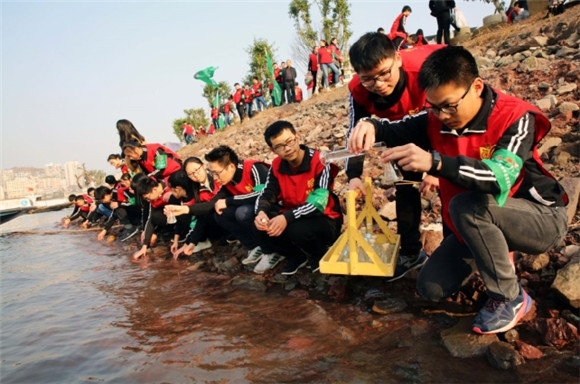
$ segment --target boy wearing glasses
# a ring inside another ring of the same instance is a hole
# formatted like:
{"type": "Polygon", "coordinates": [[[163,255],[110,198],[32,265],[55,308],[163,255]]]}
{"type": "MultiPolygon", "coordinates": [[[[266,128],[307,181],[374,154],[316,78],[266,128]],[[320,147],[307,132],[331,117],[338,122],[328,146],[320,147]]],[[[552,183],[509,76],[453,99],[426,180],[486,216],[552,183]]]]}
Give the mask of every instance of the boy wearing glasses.
{"type": "Polygon", "coordinates": [[[444,221],[454,233],[446,237],[424,265],[418,277],[417,288],[420,296],[436,302],[455,293],[473,272],[478,271],[486,286],[489,299],[474,319],[473,332],[484,334],[504,332],[514,327],[531,308],[531,299],[519,284],[509,252],[515,250],[535,254],[545,252],[560,242],[568,229],[565,209],[568,199],[562,187],[543,167],[536,146],[550,129],[550,123],[536,107],[515,97],[503,94],[486,85],[480,77],[474,57],[465,48],[448,46],[431,54],[421,68],[418,79],[420,86],[426,91],[426,111],[397,122],[371,119],[357,123],[349,141],[349,149],[356,153],[369,147],[376,141],[386,141],[390,147],[382,156],[383,161],[396,161],[404,170],[426,172],[439,177],[444,221]]]}
{"type": "MultiPolygon", "coordinates": [[[[268,127],[264,134],[266,143],[277,156],[272,163],[265,186],[256,202],[254,225],[257,230],[262,250],[266,253],[276,253],[284,255],[288,259],[281,274],[292,275],[307,264],[310,256],[312,270],[317,270],[319,261],[327,250],[339,236],[342,223],[342,215],[338,199],[332,190],[334,179],[338,171],[336,165],[322,165],[319,152],[300,144],[299,137],[292,124],[286,121],[277,121],[268,127]]],[[[254,272],[261,273],[272,267],[263,257],[254,272]]]]}
{"type": "Polygon", "coordinates": [[[252,230],[252,223],[254,219],[254,203],[264,185],[269,168],[268,164],[254,160],[240,160],[235,152],[228,146],[222,145],[205,154],[205,159],[208,163],[208,168],[214,180],[220,183],[221,187],[211,201],[215,203],[214,207],[215,211],[214,217],[216,223],[228,233],[240,241],[248,251],[248,256],[241,262],[246,265],[258,262],[264,256],[268,256],[275,265],[282,260],[281,255],[264,255],[252,230]]]}
{"type": "MultiPolygon", "coordinates": [[[[349,99],[350,107],[349,128],[346,136],[348,140],[357,122],[361,119],[375,116],[392,120],[400,120],[406,115],[412,115],[422,110],[425,102],[425,93],[418,85],[417,78],[421,64],[430,53],[442,47],[441,45],[429,45],[399,52],[388,37],[381,33],[372,32],[364,35],[351,47],[349,52],[351,63],[357,73],[349,84],[350,95],[349,99]]],[[[424,191],[436,190],[438,185],[436,178],[428,176],[423,181],[418,191],[413,185],[404,185],[396,186],[396,208],[398,232],[401,236],[401,250],[395,275],[390,281],[403,277],[409,271],[420,267],[425,261],[425,255],[420,251],[422,246],[420,239],[421,204],[420,193],[424,191]]],[[[361,179],[364,157],[356,157],[348,160],[346,164],[346,171],[349,181],[349,188],[365,193],[361,179]]],[[[403,172],[405,180],[419,181],[423,179],[423,173],[403,172]]]]}

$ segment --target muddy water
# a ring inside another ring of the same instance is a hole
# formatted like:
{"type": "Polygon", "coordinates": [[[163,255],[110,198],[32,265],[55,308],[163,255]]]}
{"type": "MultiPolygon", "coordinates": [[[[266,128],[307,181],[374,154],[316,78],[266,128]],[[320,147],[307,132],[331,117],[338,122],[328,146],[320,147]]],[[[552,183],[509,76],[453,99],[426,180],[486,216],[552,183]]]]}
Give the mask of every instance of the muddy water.
{"type": "Polygon", "coordinates": [[[484,358],[453,359],[440,344],[438,334],[447,324],[410,313],[382,316],[367,313],[352,305],[290,297],[283,290],[271,289],[263,293],[235,287],[230,284],[230,277],[188,269],[192,265],[187,261],[153,260],[146,265],[130,263],[127,251],[118,244],[94,243],[94,233],[51,233],[59,229],[54,225],[64,212],[54,212],[20,217],[0,227],[1,280],[0,284],[2,299],[0,330],[1,354],[0,378],[2,383],[76,383],[85,382],[130,383],[323,383],[472,382],[574,382],[579,378],[563,357],[553,356],[508,372],[491,369],[484,358]]]}

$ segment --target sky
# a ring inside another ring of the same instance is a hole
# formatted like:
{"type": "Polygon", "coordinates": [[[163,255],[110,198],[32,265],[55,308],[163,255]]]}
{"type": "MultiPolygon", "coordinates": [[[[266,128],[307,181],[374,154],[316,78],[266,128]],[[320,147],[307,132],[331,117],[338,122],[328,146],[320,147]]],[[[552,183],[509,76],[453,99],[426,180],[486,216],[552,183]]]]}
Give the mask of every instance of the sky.
{"type": "MultiPolygon", "coordinates": [[[[249,68],[249,56],[246,51],[256,39],[265,39],[275,47],[275,61],[291,59],[298,69],[298,78],[303,85],[304,71],[308,58],[292,56],[296,30],[288,14],[289,1],[218,1],[10,1],[1,0],[1,86],[0,169],[6,169],[18,166],[42,168],[45,164],[79,161],[88,168],[113,173],[106,160],[109,154],[120,152],[115,124],[118,119],[129,119],[149,142],[179,142],[172,129],[174,119],[185,117],[183,110],[193,108],[205,108],[209,113],[207,101],[202,97],[203,82],[193,79],[194,73],[209,66],[218,66],[213,79],[231,84],[244,80],[249,68]]],[[[427,36],[436,32],[436,19],[429,15],[428,1],[351,1],[351,45],[363,34],[381,27],[388,30],[404,5],[410,5],[413,11],[407,21],[406,29],[412,34],[421,27],[427,36]]],[[[481,26],[483,17],[493,14],[494,6],[482,1],[456,1],[471,27],[481,26]]],[[[315,12],[313,16],[316,25],[320,19],[315,12]]]]}

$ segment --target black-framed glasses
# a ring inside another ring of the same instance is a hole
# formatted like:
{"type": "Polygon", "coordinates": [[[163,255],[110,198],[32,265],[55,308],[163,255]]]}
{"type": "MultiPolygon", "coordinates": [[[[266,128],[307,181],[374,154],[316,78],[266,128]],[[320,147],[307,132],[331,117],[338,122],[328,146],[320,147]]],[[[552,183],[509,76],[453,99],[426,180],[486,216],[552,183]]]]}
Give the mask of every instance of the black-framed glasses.
{"type": "Polygon", "coordinates": [[[296,136],[291,139],[288,139],[285,143],[281,143],[274,146],[273,149],[276,152],[280,152],[280,151],[285,149],[286,148],[290,148],[295,145],[297,141],[297,137],[296,136]]]}
{"type": "Polygon", "coordinates": [[[192,171],[187,173],[187,175],[191,177],[192,176],[193,176],[200,171],[203,167],[203,165],[200,165],[200,166],[196,168],[196,169],[192,171]]]}
{"type": "Polygon", "coordinates": [[[377,75],[371,78],[360,76],[359,77],[360,83],[365,87],[370,87],[374,85],[378,82],[383,83],[387,81],[391,78],[392,74],[392,71],[396,62],[396,58],[393,58],[393,61],[389,69],[383,71],[377,75]]]}
{"type": "Polygon", "coordinates": [[[219,177],[227,167],[222,168],[220,171],[215,172],[217,171],[210,171],[211,175],[215,178],[219,178],[219,177]]]}
{"type": "Polygon", "coordinates": [[[428,102],[424,105],[424,109],[433,114],[437,115],[441,112],[451,115],[457,113],[458,107],[467,95],[475,79],[470,83],[470,84],[466,90],[457,103],[453,104],[448,104],[441,107],[435,106],[428,102]]]}

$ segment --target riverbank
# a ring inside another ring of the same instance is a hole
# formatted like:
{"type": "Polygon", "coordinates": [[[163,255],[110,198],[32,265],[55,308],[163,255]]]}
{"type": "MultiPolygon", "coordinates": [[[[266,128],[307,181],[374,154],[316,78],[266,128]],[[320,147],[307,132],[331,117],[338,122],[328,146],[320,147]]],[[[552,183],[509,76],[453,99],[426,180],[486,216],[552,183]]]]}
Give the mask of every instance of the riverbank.
{"type": "MultiPolygon", "coordinates": [[[[253,275],[239,262],[244,250],[218,247],[201,256],[191,257],[189,268],[228,274],[233,284],[256,290],[275,290],[306,298],[322,298],[360,306],[366,310],[384,313],[414,313],[431,324],[443,321],[452,331],[441,331],[440,338],[450,354],[465,356],[488,355],[492,365],[499,368],[511,368],[542,356],[577,350],[579,319],[576,311],[580,303],[579,281],[580,257],[580,220],[577,209],[580,182],[579,79],[580,6],[568,8],[565,14],[547,19],[539,15],[516,25],[503,25],[483,29],[463,45],[477,57],[483,79],[492,86],[536,104],[552,121],[552,130],[542,142],[540,151],[547,168],[563,183],[571,199],[568,209],[570,220],[569,231],[564,241],[554,249],[543,255],[515,254],[515,261],[519,279],[535,301],[534,309],[514,331],[508,334],[490,337],[473,336],[468,328],[470,322],[459,319],[471,316],[482,305],[485,298],[483,283],[475,278],[454,297],[441,305],[428,305],[415,297],[414,276],[389,284],[378,278],[327,276],[313,275],[305,271],[290,279],[285,279],[274,271],[262,277],[253,275]]],[[[180,155],[201,157],[215,146],[224,144],[234,148],[241,158],[251,158],[270,162],[274,156],[263,141],[263,130],[273,122],[282,118],[293,123],[305,144],[318,149],[344,148],[348,117],[348,90],[344,87],[314,97],[299,104],[286,105],[257,114],[253,119],[226,129],[181,150],[180,155]]],[[[442,239],[441,230],[431,230],[439,223],[440,202],[436,195],[425,197],[422,223],[424,248],[430,254],[442,239]]],[[[392,192],[374,188],[373,205],[394,226],[392,192]]],[[[367,159],[364,172],[375,180],[380,180],[382,169],[375,159],[367,159]]],[[[342,199],[347,188],[346,176],[342,170],[335,181],[335,189],[342,199]]]]}

